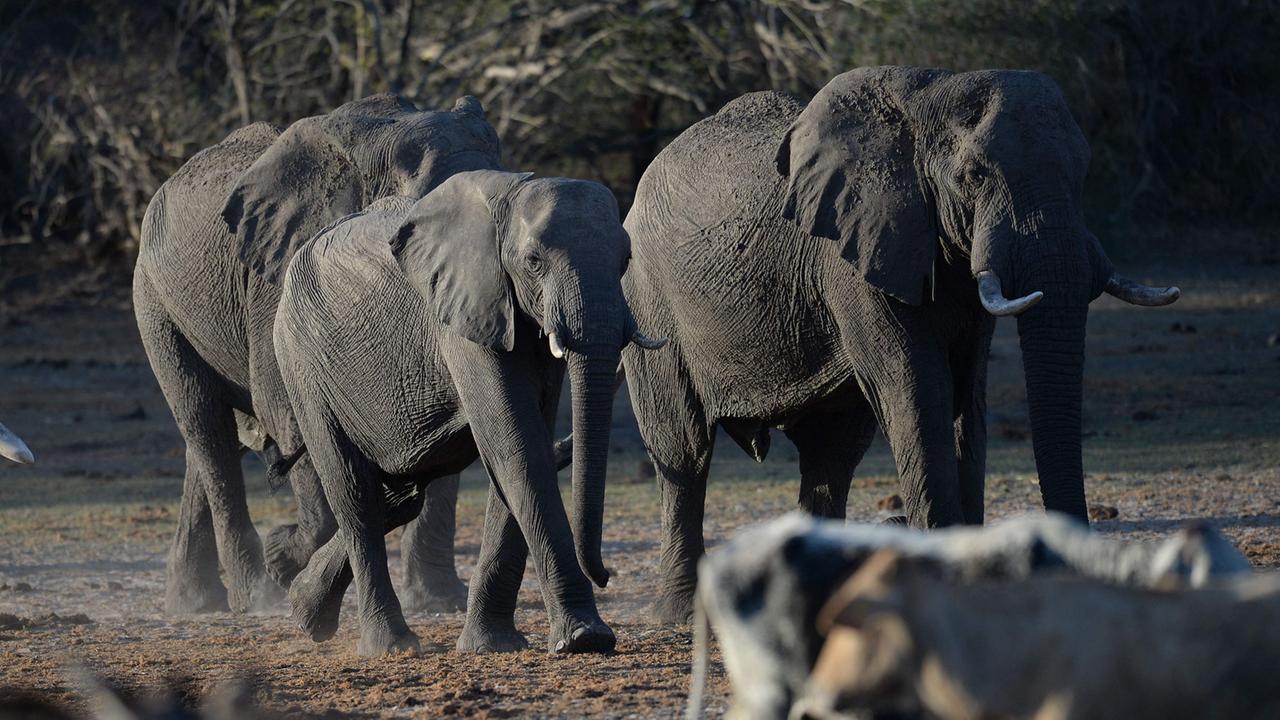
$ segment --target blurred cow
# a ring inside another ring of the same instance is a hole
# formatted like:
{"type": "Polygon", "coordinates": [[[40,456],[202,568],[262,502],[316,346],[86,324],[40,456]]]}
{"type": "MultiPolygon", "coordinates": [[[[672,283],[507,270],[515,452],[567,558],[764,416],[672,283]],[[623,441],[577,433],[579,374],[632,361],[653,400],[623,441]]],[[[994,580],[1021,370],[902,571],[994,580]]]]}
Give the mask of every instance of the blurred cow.
{"type": "Polygon", "coordinates": [[[938,720],[978,720],[982,718],[1034,718],[1038,720],[1126,720],[1130,718],[1280,718],[1280,575],[1230,578],[1202,590],[1166,591],[1127,587],[1076,576],[1048,575],[967,583],[949,582],[937,560],[906,557],[893,550],[877,551],[835,595],[819,617],[818,627],[827,637],[805,692],[792,716],[825,720],[854,717],[857,710],[902,714],[920,710],[938,720]]]}
{"type": "Polygon", "coordinates": [[[754,718],[786,718],[802,691],[823,643],[814,623],[830,596],[877,550],[891,548],[906,556],[933,558],[948,579],[963,582],[997,579],[1016,580],[1047,572],[1088,577],[1125,586],[1173,588],[1202,586],[1213,576],[1252,572],[1251,564],[1220,534],[1203,525],[1189,527],[1160,544],[1126,541],[1095,533],[1073,520],[1050,514],[1029,515],[984,527],[960,527],[924,532],[900,526],[850,524],[817,520],[798,512],[743,532],[701,560],[695,607],[695,668],[687,715],[697,717],[701,711],[701,690],[705,676],[707,623],[716,631],[734,693],[731,715],[754,718]]]}

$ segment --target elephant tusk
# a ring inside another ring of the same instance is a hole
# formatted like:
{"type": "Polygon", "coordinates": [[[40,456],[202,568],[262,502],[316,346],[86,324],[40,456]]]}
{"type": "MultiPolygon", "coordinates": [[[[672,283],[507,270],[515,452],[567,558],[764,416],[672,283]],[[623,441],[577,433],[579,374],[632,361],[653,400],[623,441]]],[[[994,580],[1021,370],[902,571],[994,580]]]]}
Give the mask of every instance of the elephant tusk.
{"type": "Polygon", "coordinates": [[[555,332],[548,334],[548,342],[550,351],[555,358],[560,359],[564,359],[567,350],[555,332]]]}
{"type": "Polygon", "coordinates": [[[1105,292],[1129,304],[1154,307],[1168,305],[1176,301],[1180,296],[1180,290],[1177,286],[1160,288],[1145,285],[1129,279],[1117,273],[1113,273],[1106,283],[1105,292]]]}
{"type": "Polygon", "coordinates": [[[1014,299],[1009,299],[1004,296],[999,278],[992,271],[981,271],[975,276],[978,282],[980,299],[983,306],[991,315],[999,317],[1019,315],[1037,304],[1044,296],[1043,292],[1035,291],[1025,296],[1014,299]]]}
{"type": "Polygon", "coordinates": [[[2,424],[0,424],[0,456],[4,457],[21,464],[32,464],[34,460],[34,455],[25,443],[2,424]]]}
{"type": "Polygon", "coordinates": [[[632,333],[631,341],[640,347],[649,350],[656,350],[665,346],[668,342],[667,338],[656,339],[650,338],[637,330],[632,333]]]}

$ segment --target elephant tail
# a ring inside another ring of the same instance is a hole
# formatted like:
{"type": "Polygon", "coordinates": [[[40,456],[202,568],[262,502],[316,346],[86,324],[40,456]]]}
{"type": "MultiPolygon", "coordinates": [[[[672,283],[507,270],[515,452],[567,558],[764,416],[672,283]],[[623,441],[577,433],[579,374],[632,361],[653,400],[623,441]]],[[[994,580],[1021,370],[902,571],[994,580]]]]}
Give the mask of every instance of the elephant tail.
{"type": "Polygon", "coordinates": [[[306,447],[300,444],[295,451],[288,455],[283,454],[277,444],[273,441],[269,441],[259,455],[267,466],[267,479],[269,487],[273,494],[288,483],[288,474],[291,469],[303,456],[306,452],[306,447]]]}
{"type": "MultiPolygon", "coordinates": [[[[571,432],[553,443],[553,458],[557,472],[566,468],[572,463],[573,449],[573,436],[571,432]]],[[[625,380],[625,371],[624,366],[620,361],[615,372],[614,390],[615,394],[625,380]]]]}

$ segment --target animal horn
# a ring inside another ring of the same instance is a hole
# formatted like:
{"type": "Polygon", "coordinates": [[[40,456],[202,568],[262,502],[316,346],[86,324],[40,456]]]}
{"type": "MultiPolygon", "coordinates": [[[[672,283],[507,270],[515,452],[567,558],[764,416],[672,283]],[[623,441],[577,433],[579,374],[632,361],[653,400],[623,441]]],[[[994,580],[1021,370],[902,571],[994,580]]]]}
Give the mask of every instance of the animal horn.
{"type": "Polygon", "coordinates": [[[976,275],[979,291],[979,297],[984,308],[991,314],[998,317],[1019,315],[1034,306],[1043,299],[1043,292],[1037,291],[1016,299],[1009,299],[1004,296],[999,278],[992,272],[988,270],[983,270],[976,275]]]}
{"type": "Polygon", "coordinates": [[[1180,296],[1180,289],[1175,286],[1160,288],[1145,285],[1127,278],[1117,273],[1113,273],[1109,278],[1105,287],[1105,292],[1129,304],[1154,307],[1168,305],[1176,301],[1180,296]]]}

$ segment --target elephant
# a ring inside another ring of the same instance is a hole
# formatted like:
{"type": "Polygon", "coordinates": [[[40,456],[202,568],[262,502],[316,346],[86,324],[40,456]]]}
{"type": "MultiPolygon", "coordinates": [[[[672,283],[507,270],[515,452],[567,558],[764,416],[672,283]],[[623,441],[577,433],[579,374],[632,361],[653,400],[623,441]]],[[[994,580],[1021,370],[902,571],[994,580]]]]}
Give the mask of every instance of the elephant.
{"type": "MultiPolygon", "coordinates": [[[[266,123],[250,124],[193,157],[158,190],[145,212],[133,288],[135,315],[148,358],[186,444],[186,470],[178,524],[169,553],[165,608],[172,613],[251,609],[286,586],[337,527],[293,418],[272,349],[273,320],[288,259],[316,231],[380,197],[396,194],[420,197],[457,171],[501,167],[499,142],[477,99],[463,96],[448,112],[424,112],[394,95],[379,95],[348,103],[325,115],[299,120],[283,131],[266,123]],[[274,530],[262,544],[249,517],[239,459],[246,448],[260,453],[273,486],[288,479],[298,502],[298,522],[274,530]],[[219,563],[226,574],[227,588],[219,578],[219,563]]],[[[410,597],[427,610],[461,610],[467,592],[454,571],[452,542],[457,481],[454,477],[435,484],[424,507],[434,533],[406,532],[404,559],[410,597]]]]}
{"type": "Polygon", "coordinates": [[[289,590],[294,620],[316,641],[335,633],[343,591],[355,579],[361,631],[357,651],[365,655],[418,648],[418,637],[408,628],[387,574],[383,534],[414,516],[424,486],[481,458],[492,480],[477,568],[471,581],[460,651],[502,651],[526,647],[513,616],[525,560],[531,553],[550,618],[550,652],[610,651],[616,637],[598,614],[590,581],[603,588],[610,577],[601,560],[604,489],[615,373],[624,344],[662,345],[639,332],[621,293],[630,248],[613,195],[598,183],[493,171],[457,173],[417,202],[390,197],[324,231],[297,253],[288,269],[275,322],[275,352],[299,427],[340,529],[314,556],[289,590]],[[567,516],[557,488],[552,443],[555,414],[566,365],[572,396],[573,433],[572,522],[567,516]]]}
{"type": "Polygon", "coordinates": [[[1081,194],[1090,150],[1057,85],[1041,73],[998,70],[962,73],[907,67],[858,68],[835,77],[806,105],[782,93],[760,92],[743,95],[681,134],[662,151],[641,177],[625,226],[633,242],[634,259],[622,285],[639,324],[672,341],[662,353],[623,352],[624,371],[642,438],[659,477],[663,531],[660,590],[651,611],[662,622],[685,623],[690,616],[697,558],[703,553],[702,519],[707,475],[717,426],[759,461],[768,451],[771,428],[781,429],[799,450],[801,508],[824,517],[843,518],[853,472],[880,427],[892,448],[909,524],[919,527],[982,523],[984,510],[986,367],[996,316],[1018,315],[1035,456],[1044,506],[1087,522],[1081,453],[1082,374],[1087,305],[1103,291],[1138,305],[1163,305],[1178,298],[1178,288],[1149,288],[1119,275],[1083,221],[1081,194]]]}
{"type": "Polygon", "coordinates": [[[34,455],[22,439],[7,428],[4,424],[0,422],[0,456],[20,464],[29,464],[34,463],[34,455]]]}

